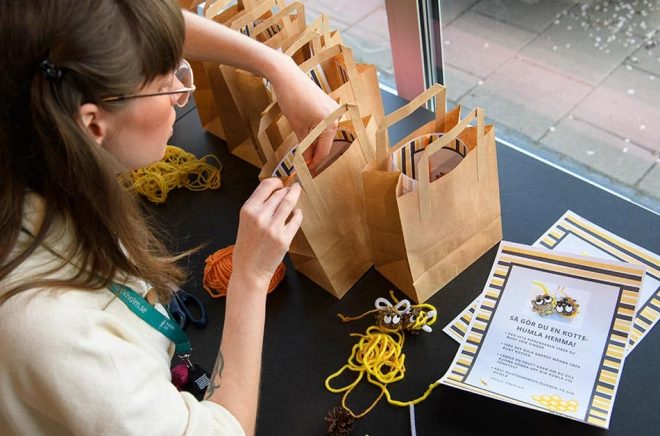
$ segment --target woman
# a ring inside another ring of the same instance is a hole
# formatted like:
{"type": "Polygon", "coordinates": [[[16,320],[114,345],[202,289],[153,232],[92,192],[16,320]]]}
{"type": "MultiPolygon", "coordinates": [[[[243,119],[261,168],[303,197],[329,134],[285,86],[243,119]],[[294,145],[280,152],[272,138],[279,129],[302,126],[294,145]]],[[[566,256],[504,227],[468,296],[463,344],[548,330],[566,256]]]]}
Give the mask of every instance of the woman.
{"type": "MultiPolygon", "coordinates": [[[[334,102],[309,83],[290,84],[283,78],[302,74],[278,53],[186,13],[185,20],[173,0],[25,0],[0,3],[0,230],[0,434],[254,434],[267,285],[303,218],[295,207],[301,188],[284,188],[275,178],[262,182],[242,208],[218,361],[204,402],[172,386],[169,370],[174,344],[130,309],[130,302],[146,297],[157,311],[164,312],[161,303],[169,300],[172,285],[184,276],[141,215],[135,200],[118,181],[116,175],[161,159],[174,122],[173,105],[185,99],[188,92],[174,73],[185,51],[192,55],[261,72],[271,80],[298,133],[304,134],[334,107],[334,102]],[[129,303],[118,297],[116,287],[132,292],[129,303]],[[217,53],[220,46],[228,47],[229,53],[217,53]],[[319,98],[302,99],[308,93],[319,98]]],[[[319,142],[316,157],[326,154],[319,142]]]]}

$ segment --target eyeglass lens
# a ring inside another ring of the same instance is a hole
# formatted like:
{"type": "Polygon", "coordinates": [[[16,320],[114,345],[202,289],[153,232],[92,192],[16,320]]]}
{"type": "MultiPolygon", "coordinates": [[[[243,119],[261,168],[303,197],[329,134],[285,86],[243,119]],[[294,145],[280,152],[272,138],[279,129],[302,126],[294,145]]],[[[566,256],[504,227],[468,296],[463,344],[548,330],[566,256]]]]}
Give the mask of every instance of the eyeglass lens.
{"type": "MultiPolygon", "coordinates": [[[[184,87],[189,88],[193,87],[194,81],[192,68],[186,60],[182,60],[178,67],[176,69],[174,73],[175,77],[182,83],[184,87]]],[[[189,99],[191,92],[187,91],[179,94],[176,101],[178,106],[181,107],[185,106],[189,99]]]]}

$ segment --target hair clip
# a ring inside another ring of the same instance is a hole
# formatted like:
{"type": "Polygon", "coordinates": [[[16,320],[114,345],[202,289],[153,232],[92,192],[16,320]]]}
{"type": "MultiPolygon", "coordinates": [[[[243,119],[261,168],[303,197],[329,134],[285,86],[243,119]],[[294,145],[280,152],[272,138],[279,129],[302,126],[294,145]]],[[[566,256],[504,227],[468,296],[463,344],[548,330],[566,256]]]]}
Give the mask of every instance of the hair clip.
{"type": "Polygon", "coordinates": [[[63,73],[62,69],[57,67],[47,59],[45,59],[40,63],[39,67],[46,77],[50,79],[57,79],[61,78],[63,73]]]}

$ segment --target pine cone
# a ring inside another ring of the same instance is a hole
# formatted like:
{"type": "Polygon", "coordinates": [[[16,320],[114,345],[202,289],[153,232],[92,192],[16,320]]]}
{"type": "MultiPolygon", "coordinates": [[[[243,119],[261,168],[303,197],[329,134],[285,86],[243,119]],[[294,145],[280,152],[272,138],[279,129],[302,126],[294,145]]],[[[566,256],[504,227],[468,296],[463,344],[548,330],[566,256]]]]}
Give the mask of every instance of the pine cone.
{"type": "Polygon", "coordinates": [[[350,413],[340,406],[334,406],[326,416],[325,419],[328,423],[328,433],[334,436],[348,436],[352,432],[355,419],[350,414],[350,413]]]}

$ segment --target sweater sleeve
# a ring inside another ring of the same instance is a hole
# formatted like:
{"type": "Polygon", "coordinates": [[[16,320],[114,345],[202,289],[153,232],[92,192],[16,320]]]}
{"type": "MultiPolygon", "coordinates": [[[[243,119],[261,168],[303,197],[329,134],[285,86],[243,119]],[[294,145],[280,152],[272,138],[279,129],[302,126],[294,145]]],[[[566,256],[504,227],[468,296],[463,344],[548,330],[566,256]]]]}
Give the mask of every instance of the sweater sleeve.
{"type": "Polygon", "coordinates": [[[160,356],[142,344],[122,320],[113,314],[98,309],[55,304],[49,307],[38,302],[30,303],[3,320],[0,350],[6,377],[11,380],[14,402],[12,407],[27,409],[40,421],[51,422],[58,427],[69,429],[73,434],[178,435],[243,435],[244,431],[236,419],[224,407],[209,401],[198,401],[190,394],[178,391],[171,383],[168,363],[160,356]]]}

